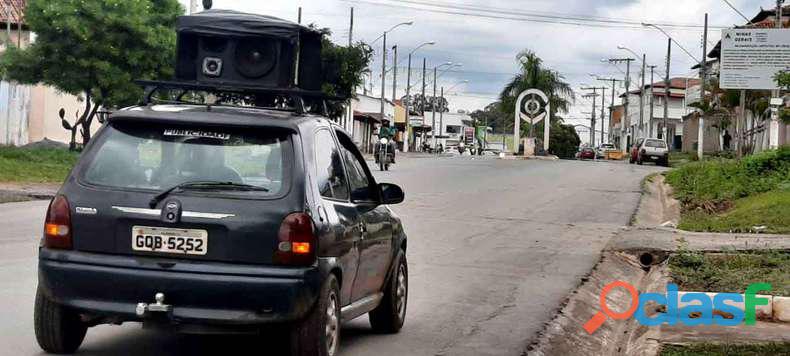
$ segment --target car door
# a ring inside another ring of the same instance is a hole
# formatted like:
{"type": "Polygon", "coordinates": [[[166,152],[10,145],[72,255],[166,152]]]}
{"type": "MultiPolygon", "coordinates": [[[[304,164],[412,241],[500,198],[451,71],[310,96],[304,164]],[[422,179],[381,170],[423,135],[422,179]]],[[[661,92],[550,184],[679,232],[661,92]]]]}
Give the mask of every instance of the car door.
{"type": "Polygon", "coordinates": [[[363,224],[355,204],[351,203],[347,176],[344,167],[342,154],[330,130],[326,128],[315,131],[314,147],[315,175],[319,193],[321,197],[319,204],[317,222],[318,234],[321,238],[320,244],[321,254],[338,258],[342,269],[343,281],[340,292],[341,305],[346,305],[352,301],[352,292],[353,284],[359,264],[359,243],[362,237],[363,224]]]}
{"type": "Polygon", "coordinates": [[[377,185],[370,172],[360,152],[345,133],[336,131],[348,174],[352,202],[356,208],[365,227],[359,244],[360,254],[360,260],[351,298],[357,300],[381,291],[389,270],[393,253],[393,231],[389,209],[379,203],[380,198],[377,185]]]}

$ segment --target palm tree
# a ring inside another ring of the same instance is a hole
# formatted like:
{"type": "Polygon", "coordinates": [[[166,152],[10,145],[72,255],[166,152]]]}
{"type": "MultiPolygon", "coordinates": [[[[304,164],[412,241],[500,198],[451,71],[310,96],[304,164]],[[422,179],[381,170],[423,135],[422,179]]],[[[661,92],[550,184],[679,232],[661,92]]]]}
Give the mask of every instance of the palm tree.
{"type": "MultiPolygon", "coordinates": [[[[565,78],[559,73],[550,69],[543,67],[541,59],[533,52],[529,50],[524,50],[515,57],[521,65],[520,70],[503,89],[500,95],[500,101],[505,112],[509,113],[510,117],[514,117],[515,109],[515,103],[519,94],[525,90],[530,89],[538,89],[544,92],[548,96],[551,107],[551,117],[561,120],[556,114],[559,113],[567,113],[575,98],[574,93],[570,85],[564,80],[565,78]]],[[[530,137],[534,129],[530,126],[530,137]]]]}

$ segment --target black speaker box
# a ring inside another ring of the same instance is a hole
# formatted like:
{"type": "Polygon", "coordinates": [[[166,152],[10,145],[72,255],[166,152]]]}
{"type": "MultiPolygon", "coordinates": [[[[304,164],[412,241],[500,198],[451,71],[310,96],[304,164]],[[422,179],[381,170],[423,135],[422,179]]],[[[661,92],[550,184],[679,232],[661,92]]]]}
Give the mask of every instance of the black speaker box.
{"type": "Polygon", "coordinates": [[[270,88],[298,88],[308,90],[320,90],[323,76],[321,65],[321,34],[313,30],[297,24],[272,17],[222,10],[208,10],[195,15],[179,17],[177,47],[176,79],[184,81],[195,81],[199,83],[229,86],[237,85],[270,88]]]}

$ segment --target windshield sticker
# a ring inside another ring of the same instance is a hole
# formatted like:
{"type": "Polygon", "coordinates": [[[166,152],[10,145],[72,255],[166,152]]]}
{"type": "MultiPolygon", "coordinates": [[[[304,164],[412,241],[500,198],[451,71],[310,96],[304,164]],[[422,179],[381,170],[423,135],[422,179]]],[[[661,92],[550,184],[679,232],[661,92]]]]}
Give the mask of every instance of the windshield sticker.
{"type": "Polygon", "coordinates": [[[165,129],[163,135],[166,136],[179,136],[192,137],[211,138],[223,140],[228,140],[232,137],[229,134],[216,132],[196,130],[174,129],[165,129]]]}

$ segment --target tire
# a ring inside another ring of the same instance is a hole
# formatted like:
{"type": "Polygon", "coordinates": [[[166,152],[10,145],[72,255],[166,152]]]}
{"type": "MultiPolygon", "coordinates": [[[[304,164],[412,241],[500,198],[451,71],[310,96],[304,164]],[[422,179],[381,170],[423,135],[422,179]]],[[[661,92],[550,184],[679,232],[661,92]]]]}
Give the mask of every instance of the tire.
{"type": "Polygon", "coordinates": [[[47,353],[60,354],[70,354],[75,352],[79,348],[83,341],[87,331],[87,327],[80,319],[79,314],[50,300],[39,290],[36,294],[34,312],[34,326],[36,339],[40,347],[47,353]]]}
{"type": "Polygon", "coordinates": [[[384,295],[380,305],[375,309],[369,313],[369,321],[374,331],[381,333],[398,333],[401,329],[405,321],[406,311],[408,296],[408,267],[405,253],[400,252],[396,261],[396,268],[393,275],[384,291],[384,295]]]}
{"type": "Polygon", "coordinates": [[[636,163],[639,165],[643,165],[643,162],[640,156],[639,158],[638,158],[636,163]]]}
{"type": "Polygon", "coordinates": [[[329,276],[322,286],[319,298],[316,304],[305,318],[292,327],[290,336],[291,356],[333,356],[338,354],[340,337],[340,310],[339,289],[337,279],[332,273],[329,276]]]}

